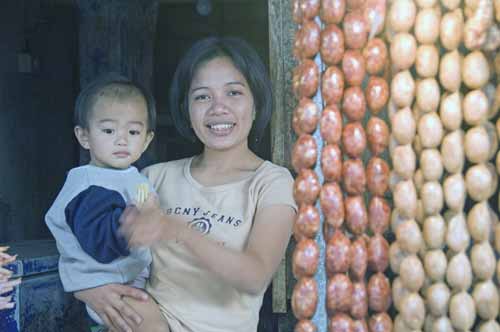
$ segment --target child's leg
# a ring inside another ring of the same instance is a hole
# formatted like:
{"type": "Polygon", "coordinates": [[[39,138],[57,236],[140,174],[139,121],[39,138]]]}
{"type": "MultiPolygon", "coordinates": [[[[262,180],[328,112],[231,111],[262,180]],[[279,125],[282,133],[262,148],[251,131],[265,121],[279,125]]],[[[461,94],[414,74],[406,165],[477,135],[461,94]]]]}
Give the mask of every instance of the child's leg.
{"type": "Polygon", "coordinates": [[[141,332],[145,331],[152,332],[170,332],[168,324],[160,311],[157,303],[149,296],[148,301],[139,301],[134,299],[130,297],[124,297],[123,300],[129,304],[143,319],[142,323],[138,327],[134,332],[141,332]]]}

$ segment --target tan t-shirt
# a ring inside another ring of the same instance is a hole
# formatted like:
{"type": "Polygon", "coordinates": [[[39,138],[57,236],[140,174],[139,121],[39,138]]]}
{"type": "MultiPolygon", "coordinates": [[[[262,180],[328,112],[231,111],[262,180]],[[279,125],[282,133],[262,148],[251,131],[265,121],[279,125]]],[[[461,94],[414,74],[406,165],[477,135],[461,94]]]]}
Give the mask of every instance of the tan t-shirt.
{"type": "MultiPolygon", "coordinates": [[[[187,223],[221,245],[241,251],[245,248],[256,212],[265,207],[278,204],[287,205],[297,210],[293,198],[293,179],[288,170],[266,161],[248,178],[233,183],[210,187],[203,186],[190,175],[191,158],[176,161],[158,164],[147,168],[143,171],[159,195],[160,203],[166,214],[184,218],[187,223]]],[[[169,322],[172,332],[190,331],[201,332],[255,332],[257,328],[259,310],[262,303],[263,293],[256,296],[250,295],[237,290],[221,280],[206,269],[202,268],[197,260],[182,244],[169,241],[156,245],[152,250],[153,260],[150,279],[147,289],[160,305],[161,310],[169,322]]]]}

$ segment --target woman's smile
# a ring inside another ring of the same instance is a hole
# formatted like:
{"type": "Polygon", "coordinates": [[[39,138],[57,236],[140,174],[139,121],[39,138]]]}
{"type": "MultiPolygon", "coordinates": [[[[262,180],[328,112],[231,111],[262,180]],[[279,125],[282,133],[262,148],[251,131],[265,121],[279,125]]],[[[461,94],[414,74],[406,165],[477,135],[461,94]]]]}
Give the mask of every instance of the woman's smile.
{"type": "Polygon", "coordinates": [[[236,125],[236,123],[232,122],[225,122],[223,123],[217,123],[207,124],[206,126],[214,135],[221,136],[226,136],[231,134],[233,130],[233,129],[236,125]]]}

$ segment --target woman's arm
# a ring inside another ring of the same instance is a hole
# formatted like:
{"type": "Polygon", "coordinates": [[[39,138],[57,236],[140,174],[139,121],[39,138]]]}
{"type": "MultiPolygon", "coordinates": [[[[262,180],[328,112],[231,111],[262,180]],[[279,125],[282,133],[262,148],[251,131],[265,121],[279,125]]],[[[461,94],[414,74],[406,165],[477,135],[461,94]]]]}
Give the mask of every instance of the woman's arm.
{"type": "Polygon", "coordinates": [[[291,207],[286,205],[274,205],[264,208],[256,214],[247,246],[242,252],[221,246],[191,229],[180,233],[179,240],[198,257],[202,265],[237,289],[250,294],[259,294],[264,291],[270,282],[281,260],[284,256],[290,238],[295,212],[291,207]]]}
{"type": "Polygon", "coordinates": [[[175,239],[183,243],[199,260],[201,265],[237,289],[250,294],[258,294],[266,288],[276,270],[285,251],[290,238],[295,212],[289,205],[273,205],[263,208],[255,215],[254,222],[249,238],[247,246],[243,251],[239,251],[219,245],[195,230],[186,227],[185,223],[177,221],[172,217],[163,215],[159,209],[149,207],[148,203],[131,219],[125,220],[122,229],[129,241],[129,246],[148,246],[158,241],[166,241],[175,239]]]}
{"type": "Polygon", "coordinates": [[[142,321],[142,317],[128,304],[123,299],[124,296],[130,297],[140,301],[146,301],[148,297],[147,293],[139,289],[133,287],[117,284],[109,284],[101,286],[74,292],[75,297],[90,306],[99,316],[107,327],[117,331],[126,332],[132,332],[132,327],[137,327],[142,321]]]}

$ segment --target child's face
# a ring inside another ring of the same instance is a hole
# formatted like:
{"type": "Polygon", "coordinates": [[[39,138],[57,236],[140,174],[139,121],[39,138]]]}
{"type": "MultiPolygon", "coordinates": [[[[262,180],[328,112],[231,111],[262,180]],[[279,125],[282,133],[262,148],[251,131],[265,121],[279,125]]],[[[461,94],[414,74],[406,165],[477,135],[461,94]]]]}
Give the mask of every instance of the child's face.
{"type": "Polygon", "coordinates": [[[95,104],[93,109],[89,115],[88,125],[88,129],[84,129],[79,126],[75,127],[75,133],[82,147],[89,150],[91,159],[90,164],[100,167],[120,169],[126,169],[133,163],[138,160],[141,155],[147,148],[153,137],[153,132],[147,132],[147,122],[148,118],[146,102],[140,98],[134,98],[119,100],[105,97],[101,97],[95,104]]]}

